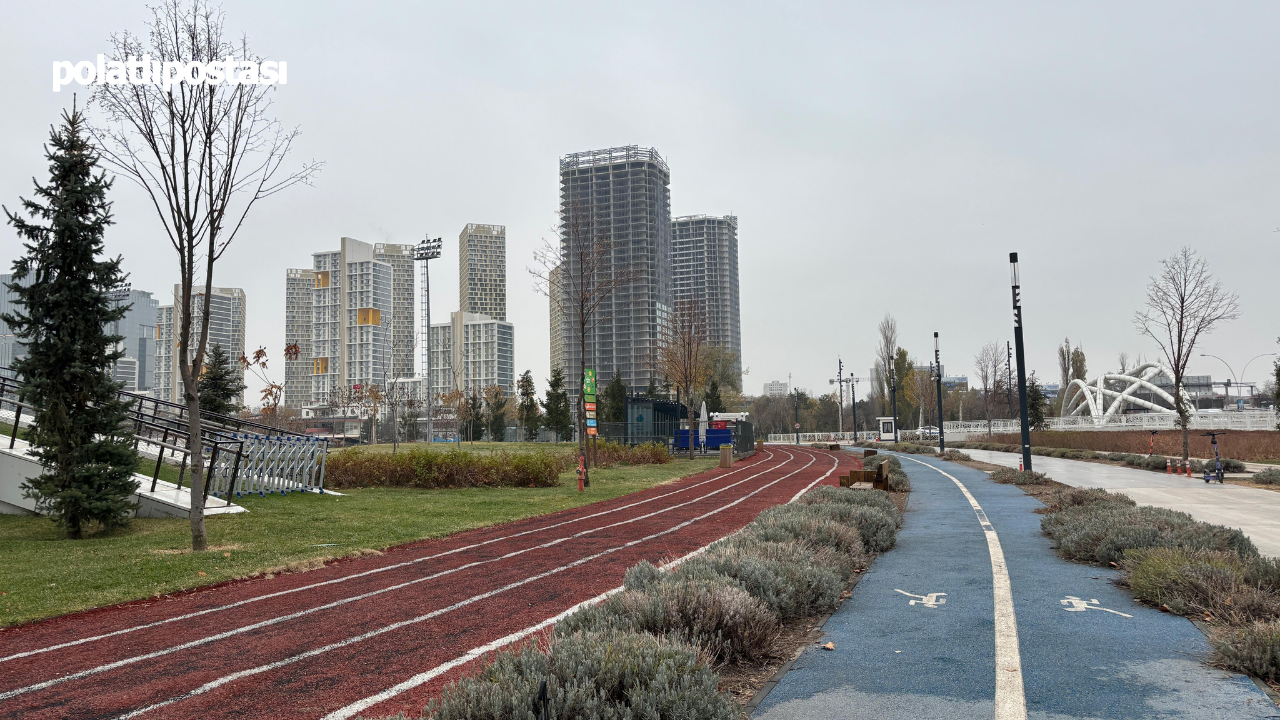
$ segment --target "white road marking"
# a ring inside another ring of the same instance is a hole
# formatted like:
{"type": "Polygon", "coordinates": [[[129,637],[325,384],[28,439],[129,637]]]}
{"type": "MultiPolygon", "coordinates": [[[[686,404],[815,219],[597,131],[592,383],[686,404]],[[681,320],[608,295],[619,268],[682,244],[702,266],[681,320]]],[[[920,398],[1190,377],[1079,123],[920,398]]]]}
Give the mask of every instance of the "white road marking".
{"type": "Polygon", "coordinates": [[[810,463],[765,485],[732,502],[679,524],[673,527],[579,559],[570,563],[506,585],[411,619],[397,622],[390,625],[270,663],[236,672],[205,684],[187,693],[118,716],[115,720],[128,720],[154,710],[201,695],[235,681],[285,666],[335,649],[339,649],[398,629],[434,618],[454,610],[581,565],[607,555],[674,532],[743,502],[747,499],[806,469],[816,461],[816,457],[810,454],[810,463]]]}
{"type": "Polygon", "coordinates": [[[899,457],[931,468],[953,481],[969,502],[984,532],[988,547],[993,579],[995,634],[995,691],[994,720],[1026,720],[1027,714],[1016,619],[1008,571],[999,538],[983,509],[963,483],[953,476],[930,464],[905,455],[899,457]]]}
{"type": "Polygon", "coordinates": [[[911,607],[919,604],[925,607],[934,608],[946,603],[945,597],[948,593],[929,593],[925,595],[918,595],[895,588],[895,591],[914,599],[908,602],[911,607]]]}
{"type": "MultiPolygon", "coordinates": [[[[413,676],[398,684],[328,714],[321,720],[347,720],[371,707],[427,682],[486,653],[515,642],[554,624],[581,608],[596,604],[623,590],[621,586],[610,590],[596,597],[578,604],[555,616],[525,629],[473,649],[455,659],[413,676]]],[[[661,570],[669,570],[690,559],[703,553],[718,540],[699,548],[675,560],[660,566],[661,570]]],[[[839,465],[837,456],[832,468],[805,489],[789,500],[788,504],[793,502],[819,482],[830,476],[839,465]]]]}
{"type": "MultiPolygon", "coordinates": [[[[761,463],[752,463],[743,467],[676,490],[615,508],[528,530],[456,548],[443,552],[299,587],[267,594],[207,609],[175,616],[161,620],[33,650],[0,657],[0,663],[66,648],[201,616],[303,591],[341,583],[439,558],[496,543],[614,513],[687,491],[734,474],[751,469],[761,463]]],[[[771,451],[762,462],[767,462],[775,455],[771,451]]],[[[795,458],[789,453],[786,463],[795,458]]]]}
{"type": "MultiPolygon", "coordinates": [[[[487,560],[477,561],[412,580],[255,623],[167,648],[109,663],[28,686],[0,693],[0,700],[53,686],[71,680],[79,679],[127,665],[199,646],[308,615],[314,613],[397,590],[475,567],[508,559],[532,551],[546,548],[603,530],[649,518],[697,502],[735,487],[778,468],[771,468],[697,498],[630,519],[587,530],[487,560]]],[[[763,487],[768,487],[809,467],[815,461],[811,455],[810,462],[801,468],[763,487]]],[[[754,495],[758,490],[744,497],[754,495]]]]}
{"type": "Polygon", "coordinates": [[[1075,596],[1066,596],[1066,598],[1059,601],[1061,605],[1068,606],[1063,608],[1067,612],[1084,612],[1088,610],[1099,610],[1132,619],[1132,615],[1106,608],[1100,607],[1098,599],[1084,600],[1075,596]]]}

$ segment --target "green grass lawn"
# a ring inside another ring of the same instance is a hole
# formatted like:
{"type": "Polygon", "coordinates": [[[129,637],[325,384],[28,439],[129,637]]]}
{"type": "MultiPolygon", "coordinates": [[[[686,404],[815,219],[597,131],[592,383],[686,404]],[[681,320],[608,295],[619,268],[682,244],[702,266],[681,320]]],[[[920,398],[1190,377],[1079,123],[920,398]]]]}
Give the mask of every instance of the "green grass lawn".
{"type": "MultiPolygon", "coordinates": [[[[574,507],[630,493],[714,467],[717,461],[710,459],[674,460],[668,464],[592,470],[592,488],[579,495],[574,471],[562,474],[560,487],[429,490],[388,488],[349,490],[342,496],[293,493],[285,497],[247,497],[237,501],[251,512],[205,519],[212,551],[191,554],[188,521],[181,519],[135,519],[128,529],[91,535],[80,541],[66,540],[54,523],[43,517],[0,515],[0,625],[10,625],[96,607],[198,587],[291,565],[298,569],[318,565],[322,559],[340,557],[574,507]]],[[[514,447],[516,443],[475,444],[514,447]]]]}

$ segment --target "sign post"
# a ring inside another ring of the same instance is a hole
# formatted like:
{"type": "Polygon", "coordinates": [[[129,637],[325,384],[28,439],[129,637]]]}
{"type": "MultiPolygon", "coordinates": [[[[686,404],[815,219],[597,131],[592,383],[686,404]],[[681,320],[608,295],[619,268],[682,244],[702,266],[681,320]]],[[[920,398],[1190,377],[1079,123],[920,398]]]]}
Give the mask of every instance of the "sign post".
{"type": "MultiPolygon", "coordinates": [[[[596,416],[597,388],[595,368],[584,368],[582,391],[582,410],[586,437],[584,438],[583,453],[585,459],[587,438],[590,438],[593,448],[598,431],[598,421],[596,416]]],[[[589,477],[584,469],[584,487],[590,487],[589,477]]],[[[591,458],[594,462],[594,452],[591,458]]]]}

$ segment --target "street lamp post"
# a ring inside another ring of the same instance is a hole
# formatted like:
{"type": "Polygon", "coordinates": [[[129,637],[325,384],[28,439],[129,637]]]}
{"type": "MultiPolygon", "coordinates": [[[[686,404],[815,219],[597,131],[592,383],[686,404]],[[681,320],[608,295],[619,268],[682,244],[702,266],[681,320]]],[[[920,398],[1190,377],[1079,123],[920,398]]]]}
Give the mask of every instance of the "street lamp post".
{"type": "Polygon", "coordinates": [[[800,444],[799,432],[800,428],[799,415],[799,400],[800,398],[798,390],[793,388],[793,391],[795,399],[795,422],[794,426],[795,434],[795,444],[798,445],[800,444]]]}
{"type": "MultiPolygon", "coordinates": [[[[1225,365],[1235,381],[1236,386],[1238,390],[1239,397],[1243,398],[1241,386],[1241,378],[1246,376],[1248,366],[1255,360],[1264,357],[1274,356],[1278,353],[1264,353],[1253,357],[1245,364],[1244,368],[1239,376],[1236,375],[1230,365],[1223,359],[1215,355],[1202,353],[1201,352],[1200,357],[1209,357],[1217,359],[1225,365]]],[[[1229,386],[1227,389],[1227,398],[1229,401],[1229,386]]]]}
{"type": "Polygon", "coordinates": [[[829,379],[829,384],[837,384],[839,389],[838,414],[839,419],[838,424],[839,432],[843,435],[843,388],[846,383],[850,385],[851,393],[851,403],[854,403],[853,411],[854,415],[853,419],[854,423],[855,439],[856,441],[856,401],[853,396],[853,391],[854,379],[852,375],[848,379],[844,379],[842,373],[842,360],[838,358],[838,371],[836,379],[829,379]]]}
{"type": "Polygon", "coordinates": [[[1024,469],[1028,472],[1032,471],[1030,431],[1029,423],[1022,316],[1020,297],[1020,282],[1018,256],[1015,251],[1009,254],[1011,274],[1012,298],[1015,325],[1014,332],[1016,351],[1017,371],[1023,463],[1024,469]]]}
{"type": "Polygon", "coordinates": [[[442,238],[431,239],[429,235],[414,248],[413,256],[415,261],[421,261],[421,276],[422,288],[420,301],[421,305],[422,319],[420,329],[421,356],[423,373],[426,383],[426,436],[429,443],[434,443],[433,428],[430,329],[429,261],[441,257],[442,238]]]}
{"type": "Polygon", "coordinates": [[[894,367],[890,366],[889,370],[890,372],[891,398],[894,432],[894,443],[899,443],[898,424],[898,416],[896,402],[896,375],[894,367]]]}
{"type": "Polygon", "coordinates": [[[943,401],[942,368],[940,360],[939,335],[935,330],[934,335],[935,345],[936,381],[938,416],[938,427],[939,453],[945,452],[945,441],[943,431],[943,401]]]}

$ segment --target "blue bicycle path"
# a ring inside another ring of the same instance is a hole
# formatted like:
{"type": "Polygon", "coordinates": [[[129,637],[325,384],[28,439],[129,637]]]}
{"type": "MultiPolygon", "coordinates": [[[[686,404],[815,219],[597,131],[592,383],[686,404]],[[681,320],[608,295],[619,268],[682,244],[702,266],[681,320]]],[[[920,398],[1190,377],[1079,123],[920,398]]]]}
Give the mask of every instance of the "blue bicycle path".
{"type": "MultiPolygon", "coordinates": [[[[804,718],[965,719],[993,717],[996,674],[992,566],[985,536],[970,504],[952,480],[904,455],[901,461],[914,486],[896,548],[880,556],[825,627],[824,641],[835,642],[835,651],[808,648],[752,715],[761,720],[804,718]]],[[[1040,530],[1039,502],[1014,486],[994,484],[985,472],[926,457],[922,460],[958,478],[980,504],[1000,538],[1012,587],[1028,719],[1183,718],[1200,720],[1280,718],[1280,709],[1246,677],[1206,666],[1211,651],[1203,634],[1188,620],[1139,605],[1126,591],[1112,584],[1116,571],[1066,562],[1057,556],[1040,530]]]]}

